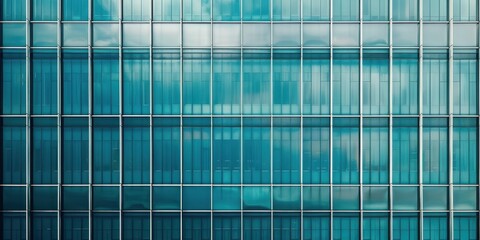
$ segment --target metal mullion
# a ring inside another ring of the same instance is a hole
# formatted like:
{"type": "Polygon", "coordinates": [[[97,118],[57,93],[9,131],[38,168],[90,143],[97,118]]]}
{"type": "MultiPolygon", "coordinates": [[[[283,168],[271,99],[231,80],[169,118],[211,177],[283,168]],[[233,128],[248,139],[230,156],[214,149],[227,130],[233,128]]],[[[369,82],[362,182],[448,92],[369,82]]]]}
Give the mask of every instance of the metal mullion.
{"type": "Polygon", "coordinates": [[[244,157],[243,153],[244,149],[244,145],[243,143],[244,139],[243,130],[244,132],[243,99],[243,1],[240,1],[240,59],[240,172],[240,202],[241,200],[240,209],[241,209],[240,216],[240,239],[244,239],[244,206],[243,202],[244,191],[243,193],[244,187],[243,188],[244,179],[243,175],[244,169],[244,163],[243,165],[244,157]]]}
{"type": "Polygon", "coordinates": [[[93,147],[93,129],[92,125],[93,121],[92,119],[93,109],[93,78],[92,71],[93,67],[92,60],[93,53],[92,52],[92,6],[92,0],[89,0],[88,3],[88,61],[88,106],[89,104],[88,113],[88,136],[89,134],[88,143],[88,152],[89,176],[89,180],[88,189],[89,193],[88,197],[89,201],[88,222],[88,236],[90,240],[92,236],[93,219],[92,216],[93,205],[92,198],[93,189],[92,191],[93,177],[93,153],[92,155],[93,147]]]}
{"type": "Polygon", "coordinates": [[[274,138],[273,131],[274,133],[273,118],[273,43],[272,45],[273,39],[273,6],[271,3],[269,11],[270,37],[269,41],[270,51],[270,112],[269,110],[270,116],[270,172],[270,199],[271,213],[270,217],[271,225],[271,240],[274,240],[274,220],[273,197],[273,170],[274,172],[273,165],[273,144],[274,138]]]}
{"type": "Polygon", "coordinates": [[[420,210],[419,208],[420,213],[419,218],[419,235],[420,239],[423,239],[423,5],[421,0],[419,3],[419,11],[418,13],[420,17],[419,20],[419,61],[418,63],[419,67],[418,76],[418,89],[419,87],[418,96],[419,130],[419,202],[420,210]]]}
{"type": "Polygon", "coordinates": [[[180,2],[179,14],[180,18],[180,30],[179,34],[180,40],[180,58],[179,62],[180,66],[180,107],[180,127],[179,125],[180,133],[180,189],[180,239],[183,239],[183,182],[183,133],[184,129],[183,122],[183,10],[182,12],[183,4],[183,0],[179,0],[180,2]]]}
{"type": "Polygon", "coordinates": [[[119,166],[120,171],[119,176],[119,212],[119,240],[123,239],[123,205],[123,144],[123,51],[122,53],[123,45],[123,37],[122,39],[123,27],[122,23],[123,17],[123,1],[119,1],[119,7],[118,11],[119,17],[118,21],[119,29],[118,35],[119,39],[119,47],[118,45],[119,55],[119,166]]]}
{"type": "Polygon", "coordinates": [[[62,168],[62,158],[61,154],[62,150],[62,116],[61,118],[62,110],[62,66],[61,62],[62,58],[61,45],[61,17],[62,1],[58,1],[57,10],[57,66],[57,212],[57,238],[61,240],[61,208],[62,200],[61,196],[62,190],[61,184],[62,168]]]}
{"type": "Polygon", "coordinates": [[[152,213],[153,207],[153,136],[153,77],[153,48],[152,50],[153,42],[153,23],[152,25],[153,17],[153,1],[151,0],[149,2],[150,6],[149,17],[150,44],[149,45],[149,84],[150,90],[149,88],[150,100],[150,110],[149,121],[150,119],[149,134],[150,138],[149,145],[149,168],[150,166],[149,172],[150,176],[149,177],[149,194],[150,192],[149,199],[149,238],[153,240],[153,211],[152,213]]]}
{"type": "Polygon", "coordinates": [[[26,49],[25,53],[26,61],[26,95],[25,93],[26,99],[26,157],[26,194],[26,212],[25,216],[26,226],[25,228],[26,232],[26,239],[30,239],[31,236],[30,231],[30,201],[31,175],[30,171],[31,159],[31,126],[30,91],[30,86],[31,76],[30,71],[31,65],[30,54],[30,30],[31,26],[30,21],[30,1],[26,1],[26,38],[26,49]]]}
{"type": "Polygon", "coordinates": [[[330,193],[330,240],[333,240],[333,222],[334,224],[333,217],[333,95],[332,97],[333,91],[333,86],[332,82],[333,76],[333,1],[335,0],[330,0],[329,4],[330,10],[329,8],[330,13],[329,20],[329,48],[330,52],[329,67],[329,76],[330,80],[329,85],[330,89],[329,95],[330,113],[329,117],[330,122],[329,135],[330,139],[329,140],[329,152],[330,150],[329,159],[329,178],[330,189],[329,187],[330,193]]]}
{"type": "Polygon", "coordinates": [[[448,84],[449,82],[448,90],[449,94],[448,99],[449,108],[448,145],[448,164],[449,174],[448,172],[449,186],[448,194],[449,198],[448,200],[449,208],[449,235],[450,239],[454,239],[454,225],[453,202],[453,140],[453,115],[454,111],[453,106],[453,70],[453,25],[453,1],[449,1],[448,14],[449,16],[448,21],[449,27],[449,35],[448,39],[449,43],[448,56],[449,56],[448,61],[448,84]]]}
{"type": "Polygon", "coordinates": [[[359,202],[360,210],[360,227],[359,225],[360,233],[360,239],[363,239],[363,222],[364,222],[363,218],[364,214],[363,209],[363,163],[364,165],[363,158],[363,40],[363,0],[360,0],[359,6],[360,10],[360,31],[359,35],[360,47],[359,58],[360,56],[359,65],[359,112],[360,116],[359,135],[359,163],[360,161],[359,168],[359,190],[360,204],[359,202]]]}
{"type": "Polygon", "coordinates": [[[209,87],[210,95],[209,93],[210,100],[209,98],[210,120],[210,222],[210,235],[213,240],[213,237],[213,207],[213,182],[214,184],[213,177],[214,172],[213,163],[213,140],[214,136],[213,127],[214,129],[213,122],[213,1],[210,1],[210,23],[209,21],[210,27],[210,41],[211,39],[210,46],[210,74],[209,87]]]}
{"type": "Polygon", "coordinates": [[[303,106],[303,6],[303,0],[299,0],[300,8],[300,48],[300,102],[299,100],[300,106],[300,163],[300,202],[301,206],[300,211],[300,239],[304,239],[304,231],[303,233],[304,225],[304,206],[303,202],[304,198],[303,185],[303,136],[304,124],[303,113],[304,115],[303,106]]]}
{"type": "Polygon", "coordinates": [[[392,15],[393,11],[392,4],[393,0],[389,0],[389,13],[388,17],[389,21],[389,72],[388,71],[389,79],[389,92],[388,96],[389,96],[388,102],[389,106],[388,110],[389,116],[389,137],[388,135],[389,143],[389,199],[389,238],[393,240],[393,152],[392,154],[393,146],[392,148],[393,140],[393,112],[392,110],[393,106],[392,102],[393,102],[392,98],[393,86],[392,88],[393,82],[393,43],[393,33],[392,26],[393,28],[392,15]]]}

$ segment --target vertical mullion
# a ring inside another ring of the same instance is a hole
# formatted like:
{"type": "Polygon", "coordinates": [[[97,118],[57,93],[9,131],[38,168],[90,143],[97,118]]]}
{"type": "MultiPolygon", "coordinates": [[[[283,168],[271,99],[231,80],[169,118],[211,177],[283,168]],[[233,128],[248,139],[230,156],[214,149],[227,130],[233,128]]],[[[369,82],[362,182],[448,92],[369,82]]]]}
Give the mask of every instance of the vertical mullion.
{"type": "Polygon", "coordinates": [[[360,1],[359,6],[360,11],[359,15],[360,19],[360,32],[359,39],[360,43],[359,66],[359,107],[360,111],[359,140],[359,177],[360,175],[359,182],[360,186],[359,190],[360,204],[359,202],[360,210],[360,227],[359,225],[360,233],[360,239],[363,239],[363,191],[363,137],[363,40],[362,42],[363,36],[363,0],[358,0],[360,1]]]}
{"type": "Polygon", "coordinates": [[[330,201],[330,240],[333,240],[333,222],[334,224],[333,217],[333,86],[332,82],[333,78],[333,0],[329,0],[329,14],[330,12],[329,21],[329,48],[330,52],[329,67],[329,84],[330,89],[329,100],[329,111],[330,111],[329,115],[330,120],[329,137],[330,137],[329,142],[329,148],[330,152],[329,157],[329,167],[330,201]]]}
{"type": "Polygon", "coordinates": [[[454,226],[453,203],[453,153],[453,115],[454,111],[453,106],[454,106],[453,101],[453,66],[453,18],[453,1],[449,1],[448,13],[449,35],[448,39],[449,43],[448,58],[448,101],[449,121],[448,144],[448,167],[449,171],[448,176],[449,185],[448,196],[449,196],[448,201],[450,213],[449,220],[449,235],[450,239],[454,239],[454,226]]]}
{"type": "Polygon", "coordinates": [[[57,163],[57,225],[57,235],[58,239],[61,239],[61,208],[62,178],[61,180],[62,172],[62,159],[61,155],[62,149],[62,111],[62,66],[61,62],[62,58],[61,37],[61,17],[62,1],[57,1],[57,40],[57,90],[57,163]]]}
{"type": "Polygon", "coordinates": [[[150,110],[149,121],[150,119],[149,134],[150,139],[149,144],[149,186],[149,229],[149,238],[153,240],[153,136],[153,77],[153,51],[152,47],[153,43],[153,26],[152,22],[153,16],[153,0],[149,0],[150,7],[149,10],[149,29],[150,33],[149,46],[149,78],[150,110]]]}
{"type": "Polygon", "coordinates": [[[89,240],[92,236],[92,203],[92,199],[93,167],[92,169],[93,163],[92,155],[93,141],[92,115],[93,111],[93,92],[92,75],[93,77],[92,69],[93,65],[92,64],[92,36],[92,6],[93,0],[89,0],[88,3],[88,56],[88,106],[89,104],[88,111],[88,142],[88,148],[89,179],[88,184],[89,198],[88,225],[88,234],[89,240]]]}
{"type": "MultiPolygon", "coordinates": [[[[213,239],[213,233],[214,235],[213,226],[213,191],[214,179],[213,174],[214,176],[213,160],[214,162],[213,155],[213,136],[214,132],[213,117],[213,0],[210,0],[210,16],[209,23],[211,28],[210,29],[210,68],[209,91],[209,99],[210,121],[210,186],[210,230],[211,234],[210,235],[211,239],[213,239]]],[[[223,131],[222,134],[222,139],[223,137],[223,131]]]]}
{"type": "Polygon", "coordinates": [[[179,62],[180,66],[180,95],[179,93],[180,99],[180,124],[179,128],[180,140],[180,195],[180,239],[183,239],[183,129],[184,131],[183,122],[183,10],[182,12],[183,6],[183,0],[179,0],[180,2],[180,6],[178,10],[180,18],[180,31],[179,35],[180,39],[180,58],[179,62]]]}
{"type": "Polygon", "coordinates": [[[244,187],[243,188],[244,179],[243,173],[244,171],[244,156],[243,152],[244,146],[243,142],[244,138],[243,130],[244,132],[243,99],[243,1],[240,1],[240,91],[240,132],[240,186],[241,184],[240,191],[240,212],[240,239],[244,239],[244,209],[243,202],[244,191],[243,193],[244,187]]]}
{"type": "Polygon", "coordinates": [[[26,61],[26,69],[25,67],[26,75],[26,109],[25,107],[26,113],[26,170],[26,212],[25,216],[26,224],[26,239],[30,239],[31,236],[30,231],[30,201],[31,179],[31,175],[30,170],[31,166],[31,155],[30,151],[31,147],[31,109],[30,102],[31,94],[30,88],[31,76],[30,71],[31,65],[31,61],[30,54],[31,56],[30,45],[30,30],[31,26],[30,21],[30,1],[26,1],[26,49],[25,53],[26,61]]]}
{"type": "Polygon", "coordinates": [[[303,239],[304,235],[303,228],[304,230],[304,209],[303,198],[304,200],[303,191],[303,136],[303,132],[304,128],[303,124],[304,120],[303,105],[303,6],[302,8],[303,1],[299,0],[300,8],[300,47],[301,45],[300,52],[300,101],[299,99],[300,109],[300,151],[299,149],[300,155],[300,202],[301,206],[300,211],[301,209],[300,218],[300,239],[303,239]]]}
{"type": "Polygon", "coordinates": [[[388,105],[389,121],[389,138],[388,136],[389,142],[389,211],[390,214],[389,219],[389,238],[393,240],[393,156],[392,152],[393,148],[392,146],[393,142],[393,119],[392,110],[393,104],[392,106],[393,78],[393,36],[392,38],[393,33],[392,26],[393,28],[392,17],[392,10],[393,12],[392,4],[393,0],[389,0],[388,12],[389,26],[389,67],[389,73],[388,71],[389,81],[388,105]]]}
{"type": "Polygon", "coordinates": [[[122,222],[123,216],[123,170],[124,172],[123,163],[123,40],[122,35],[123,31],[123,27],[122,23],[123,19],[123,1],[119,1],[118,13],[119,15],[118,21],[119,27],[119,31],[118,35],[119,39],[119,64],[119,119],[118,117],[119,123],[119,167],[120,171],[119,188],[119,238],[121,240],[123,239],[123,220],[122,222]]]}
{"type": "Polygon", "coordinates": [[[420,32],[419,37],[419,59],[418,63],[419,67],[418,76],[418,89],[419,87],[418,95],[419,133],[419,194],[419,209],[420,213],[419,218],[419,235],[420,239],[423,239],[423,5],[423,1],[419,1],[419,10],[418,14],[419,16],[419,28],[420,32]]]}
{"type": "Polygon", "coordinates": [[[274,51],[272,42],[273,38],[273,1],[271,1],[269,11],[270,37],[269,41],[270,51],[270,105],[270,135],[270,195],[271,217],[270,215],[271,225],[271,240],[274,240],[274,212],[273,197],[274,197],[273,193],[274,189],[273,184],[274,183],[273,174],[274,169],[273,166],[273,160],[274,160],[273,156],[274,152],[273,151],[274,133],[273,116],[273,51],[274,51]]]}

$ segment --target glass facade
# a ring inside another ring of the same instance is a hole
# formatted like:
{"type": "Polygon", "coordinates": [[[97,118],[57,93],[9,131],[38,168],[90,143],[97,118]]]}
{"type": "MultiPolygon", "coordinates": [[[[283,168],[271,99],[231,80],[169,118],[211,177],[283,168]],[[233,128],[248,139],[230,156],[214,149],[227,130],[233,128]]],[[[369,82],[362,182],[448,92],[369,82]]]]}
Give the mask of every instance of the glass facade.
{"type": "Polygon", "coordinates": [[[0,239],[353,239],[479,239],[479,134],[480,112],[478,0],[2,0],[0,11],[0,239]]]}

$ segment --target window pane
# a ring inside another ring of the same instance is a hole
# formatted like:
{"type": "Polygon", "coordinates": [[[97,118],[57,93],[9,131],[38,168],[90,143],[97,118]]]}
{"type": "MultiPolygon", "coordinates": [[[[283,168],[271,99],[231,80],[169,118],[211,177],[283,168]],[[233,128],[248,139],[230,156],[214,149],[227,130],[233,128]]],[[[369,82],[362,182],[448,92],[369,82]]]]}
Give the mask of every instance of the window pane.
{"type": "Polygon", "coordinates": [[[392,0],[393,18],[394,21],[414,21],[418,20],[418,0],[392,0]]]}
{"type": "Polygon", "coordinates": [[[476,21],[478,17],[477,15],[478,5],[478,1],[474,0],[454,0],[453,3],[454,21],[476,21]]]}
{"type": "Polygon", "coordinates": [[[478,92],[477,88],[478,80],[478,71],[477,66],[478,62],[477,58],[478,56],[476,51],[473,52],[470,51],[466,52],[454,52],[453,69],[453,114],[462,114],[466,115],[477,114],[478,110],[478,92]]]}
{"type": "Polygon", "coordinates": [[[66,114],[88,114],[89,103],[88,86],[88,79],[89,75],[88,68],[88,52],[83,50],[64,50],[62,54],[62,60],[63,58],[62,66],[63,90],[62,99],[63,113],[66,114]]]}
{"type": "Polygon", "coordinates": [[[213,213],[213,224],[212,228],[213,232],[213,239],[241,239],[241,213],[213,213]]]}
{"type": "Polygon", "coordinates": [[[0,143],[0,156],[2,159],[0,166],[1,169],[0,174],[1,175],[0,182],[4,184],[20,184],[26,182],[26,125],[25,127],[26,122],[24,118],[5,118],[0,121],[0,136],[3,140],[0,143]]]}
{"type": "Polygon", "coordinates": [[[6,24],[1,24],[2,38],[2,43],[1,45],[5,47],[25,47],[26,43],[26,25],[24,24],[10,24],[4,23],[6,24]]]}
{"type": "Polygon", "coordinates": [[[123,125],[123,175],[123,183],[132,184],[146,184],[150,182],[150,122],[148,118],[124,118],[123,125]]]}
{"type": "Polygon", "coordinates": [[[300,187],[273,187],[273,209],[276,210],[291,210],[300,209],[301,200],[300,199],[300,187]]]}
{"type": "Polygon", "coordinates": [[[150,239],[150,213],[123,213],[122,218],[122,239],[128,240],[139,239],[150,239]]]}
{"type": "Polygon", "coordinates": [[[158,210],[179,210],[180,208],[180,187],[175,187],[163,186],[161,187],[154,187],[153,190],[153,200],[152,204],[153,209],[158,210]]]}
{"type": "Polygon", "coordinates": [[[330,42],[330,32],[329,28],[330,28],[329,24],[311,24],[305,23],[303,26],[303,45],[308,47],[313,46],[329,46],[330,42]]]}
{"type": "Polygon", "coordinates": [[[393,46],[396,47],[418,46],[419,44],[419,25],[415,24],[393,24],[393,46]]]}
{"type": "Polygon", "coordinates": [[[294,119],[285,119],[275,119],[273,129],[273,183],[286,184],[300,183],[300,123],[294,119]]]}
{"type": "Polygon", "coordinates": [[[119,213],[94,213],[91,221],[92,231],[91,229],[93,239],[98,239],[107,240],[105,239],[114,240],[119,240],[120,238],[119,213]]]}
{"type": "Polygon", "coordinates": [[[476,210],[478,205],[477,204],[477,196],[478,196],[476,187],[463,187],[455,186],[453,190],[453,208],[456,210],[476,210]]]}
{"type": "Polygon", "coordinates": [[[123,187],[122,192],[123,196],[122,203],[123,204],[122,209],[129,210],[146,210],[150,209],[150,189],[151,188],[147,187],[131,186],[133,187],[123,187]]]}
{"type": "Polygon", "coordinates": [[[363,54],[363,113],[373,115],[388,114],[389,104],[389,56],[388,52],[380,51],[369,51],[365,50],[363,54]]]}
{"type": "Polygon", "coordinates": [[[269,21],[270,19],[270,0],[244,0],[242,1],[243,11],[243,20],[246,21],[269,21]]]}
{"type": "Polygon", "coordinates": [[[180,15],[181,9],[180,5],[181,1],[173,0],[153,0],[153,20],[158,21],[176,21],[180,20],[180,15]]]}
{"type": "Polygon", "coordinates": [[[392,197],[393,201],[393,209],[396,210],[418,210],[419,205],[418,192],[418,187],[393,187],[393,193],[392,197]]]}
{"type": "Polygon", "coordinates": [[[1,95],[2,95],[1,99],[2,103],[0,110],[0,114],[25,114],[26,110],[26,67],[25,50],[11,50],[5,49],[0,52],[1,60],[1,68],[2,70],[0,76],[1,95]]]}
{"type": "Polygon", "coordinates": [[[93,45],[99,47],[114,47],[119,45],[119,33],[118,35],[119,28],[118,24],[93,24],[93,45]]]}
{"type": "Polygon", "coordinates": [[[336,186],[338,187],[333,187],[333,209],[336,210],[358,210],[360,205],[359,200],[359,188],[357,187],[340,187],[336,186]]]}
{"type": "Polygon", "coordinates": [[[432,51],[424,50],[423,59],[423,111],[425,115],[430,115],[448,114],[448,66],[448,53],[445,51],[432,51]]]}
{"type": "Polygon", "coordinates": [[[477,126],[476,119],[472,118],[454,118],[453,139],[453,182],[463,184],[476,184],[478,181],[477,171],[478,167],[478,153],[477,126]]]}
{"type": "MultiPolygon", "coordinates": [[[[211,170],[211,137],[210,118],[184,118],[183,139],[183,183],[195,183],[199,184],[202,183],[206,184],[211,182],[211,178],[210,174],[211,170]]],[[[192,194],[192,200],[194,198],[192,194]]]]}
{"type": "Polygon", "coordinates": [[[304,187],[303,190],[303,208],[306,210],[326,210],[330,209],[330,188],[328,187],[304,187]]]}
{"type": "Polygon", "coordinates": [[[209,47],[211,46],[212,38],[211,34],[212,28],[213,27],[209,24],[184,24],[183,27],[183,46],[188,47],[209,47]]]}
{"type": "Polygon", "coordinates": [[[300,20],[300,0],[273,0],[272,5],[273,3],[273,20],[276,21],[291,21],[300,20]]]}
{"type": "Polygon", "coordinates": [[[378,0],[363,0],[363,20],[366,21],[387,21],[388,19],[389,4],[388,1],[378,0]]]}
{"type": "Polygon", "coordinates": [[[271,209],[270,202],[270,198],[271,194],[270,191],[271,187],[243,187],[243,209],[246,210],[267,210],[271,209]]]}
{"type": "Polygon", "coordinates": [[[240,70],[241,66],[240,52],[236,51],[225,50],[223,51],[214,52],[213,61],[213,112],[216,114],[239,114],[240,110],[241,86],[240,82],[241,74],[240,70]]]}
{"type": "Polygon", "coordinates": [[[239,47],[241,43],[241,39],[240,35],[241,29],[241,25],[239,24],[214,24],[213,27],[213,46],[216,47],[239,47]]]}
{"type": "Polygon", "coordinates": [[[279,50],[275,51],[274,50],[273,59],[273,113],[278,115],[295,114],[299,114],[300,112],[300,70],[300,53],[296,50],[279,50]]]}
{"type": "Polygon", "coordinates": [[[84,118],[63,118],[62,146],[63,144],[62,157],[63,160],[62,165],[62,182],[69,184],[85,184],[89,182],[89,144],[88,137],[89,139],[88,126],[88,119],[84,118]]]}
{"type": "Polygon", "coordinates": [[[265,46],[270,46],[270,37],[271,25],[269,24],[243,24],[243,46],[249,47],[252,46],[258,46],[256,47],[265,46]]]}
{"type": "Polygon", "coordinates": [[[303,240],[326,239],[330,239],[330,218],[329,214],[319,213],[303,213],[303,240]]]}
{"type": "Polygon", "coordinates": [[[119,188],[117,187],[100,187],[96,186],[98,187],[93,187],[92,191],[93,195],[93,209],[96,210],[118,210],[119,208],[119,188]]]}
{"type": "Polygon", "coordinates": [[[62,16],[64,21],[87,21],[88,19],[88,7],[89,1],[87,0],[62,0],[62,16]]]}
{"type": "Polygon", "coordinates": [[[32,0],[31,6],[32,10],[32,20],[37,21],[56,21],[57,19],[57,4],[58,0],[32,0]]]}
{"type": "Polygon", "coordinates": [[[31,220],[29,230],[31,232],[31,236],[41,236],[42,239],[50,239],[52,240],[57,239],[58,230],[58,224],[57,226],[58,220],[57,213],[44,212],[31,213],[31,220]]]}
{"type": "Polygon", "coordinates": [[[365,213],[363,219],[363,239],[376,239],[374,238],[383,239],[389,239],[389,221],[388,214],[376,213],[365,213]]]}
{"type": "Polygon", "coordinates": [[[117,50],[93,50],[93,62],[92,66],[93,74],[93,110],[94,114],[118,114],[119,110],[119,55],[117,50]]]}
{"type": "MultiPolygon", "coordinates": [[[[423,42],[424,46],[445,47],[449,46],[448,39],[448,25],[446,24],[424,24],[423,27],[423,38],[424,36],[423,42]]],[[[437,0],[433,0],[431,1],[435,1],[437,0]]]]}
{"type": "Polygon", "coordinates": [[[349,46],[359,46],[359,25],[357,24],[334,24],[333,27],[333,46],[338,47],[349,46]]]}
{"type": "Polygon", "coordinates": [[[467,239],[473,239],[477,238],[478,230],[478,218],[477,214],[473,214],[465,213],[466,214],[459,213],[455,213],[453,224],[454,239],[456,240],[467,239]]]}
{"type": "Polygon", "coordinates": [[[454,32],[453,31],[454,45],[456,47],[476,47],[478,42],[477,40],[478,36],[477,29],[477,24],[455,24],[453,28],[454,32]]]}
{"type": "Polygon", "coordinates": [[[333,217],[333,239],[337,240],[340,239],[344,239],[351,240],[360,239],[360,222],[359,215],[354,213],[335,213],[333,217]]]}
{"type": "Polygon", "coordinates": [[[180,24],[156,23],[154,24],[153,25],[153,40],[152,45],[155,47],[176,47],[180,46],[180,24]]]}
{"type": "Polygon", "coordinates": [[[63,213],[61,218],[61,222],[62,230],[61,228],[62,239],[88,239],[89,235],[89,218],[88,213],[63,213]]]}
{"type": "Polygon", "coordinates": [[[176,213],[154,213],[152,219],[152,235],[154,239],[159,239],[164,240],[162,239],[168,240],[166,239],[175,240],[180,240],[180,214],[176,213]]]}
{"type": "Polygon", "coordinates": [[[258,51],[249,51],[245,50],[243,56],[243,113],[248,115],[257,114],[269,114],[271,105],[271,88],[270,83],[271,75],[271,56],[270,51],[262,50],[258,51]]]}
{"type": "Polygon", "coordinates": [[[256,119],[248,118],[244,118],[243,137],[243,183],[270,183],[270,141],[271,130],[270,129],[270,118],[260,118],[256,119]]]}
{"type": "Polygon", "coordinates": [[[392,165],[393,175],[392,177],[393,183],[408,184],[418,183],[418,157],[419,153],[418,148],[418,119],[398,118],[394,118],[393,124],[392,147],[392,155],[393,159],[392,165]],[[411,124],[407,123],[411,122],[411,124]]]}
{"type": "Polygon", "coordinates": [[[216,21],[239,21],[240,19],[240,0],[213,0],[213,20],[216,21]]]}
{"type": "Polygon", "coordinates": [[[449,227],[448,219],[449,221],[447,214],[443,213],[435,214],[437,213],[428,213],[424,215],[423,220],[423,233],[424,239],[448,239],[448,225],[449,227]]]}
{"type": "Polygon", "coordinates": [[[424,0],[423,3],[423,20],[426,21],[444,21],[448,20],[448,1],[446,0],[424,0]]]}
{"type": "Polygon", "coordinates": [[[300,25],[296,24],[278,24],[278,23],[273,25],[273,45],[276,46],[300,46],[300,35],[301,37],[300,29],[300,25]]]}
{"type": "Polygon", "coordinates": [[[62,36],[63,40],[62,42],[63,46],[72,47],[84,47],[88,46],[88,24],[70,24],[64,23],[63,25],[62,23],[63,32],[62,36]]]}
{"type": "Polygon", "coordinates": [[[321,20],[324,21],[328,21],[330,17],[330,1],[328,0],[303,0],[302,2],[301,0],[303,7],[303,20],[306,21],[317,21],[321,20]]]}
{"type": "Polygon", "coordinates": [[[297,240],[301,239],[301,217],[299,213],[274,213],[273,218],[273,239],[288,239],[297,240]]]}
{"type": "Polygon", "coordinates": [[[3,0],[2,3],[2,10],[1,19],[5,21],[22,21],[26,19],[26,0],[3,0]]]}
{"type": "Polygon", "coordinates": [[[57,203],[58,197],[57,199],[57,194],[58,192],[57,187],[46,187],[42,186],[42,187],[37,186],[31,188],[31,209],[34,210],[55,210],[58,208],[57,203]]]}
{"type": "Polygon", "coordinates": [[[389,42],[389,25],[387,24],[364,24],[363,27],[363,45],[366,46],[388,46],[389,42]]]}
{"type": "Polygon", "coordinates": [[[362,162],[363,166],[363,184],[388,184],[388,173],[389,169],[388,160],[388,123],[386,118],[382,119],[370,119],[366,118],[363,123],[363,156],[362,162]]]}
{"type": "Polygon", "coordinates": [[[321,119],[322,123],[321,123],[315,119],[310,119],[304,118],[303,135],[303,183],[312,183],[317,184],[319,183],[328,184],[330,180],[330,136],[329,119],[321,119]]]}
{"type": "Polygon", "coordinates": [[[116,118],[98,118],[93,120],[93,183],[102,183],[106,184],[111,183],[118,183],[120,175],[119,170],[120,166],[119,161],[119,120],[116,118]]]}
{"type": "MultiPolygon", "coordinates": [[[[123,20],[130,21],[146,21],[150,19],[150,0],[123,0],[123,6],[122,4],[123,12],[123,20]]],[[[141,35],[142,37],[145,35],[141,35]]]]}
{"type": "Polygon", "coordinates": [[[178,118],[174,119],[164,118],[166,119],[156,118],[153,121],[153,143],[152,147],[153,153],[153,179],[154,183],[180,183],[180,178],[180,121],[178,118]]]}
{"type": "Polygon", "coordinates": [[[314,50],[310,51],[305,49],[303,53],[303,85],[304,83],[303,92],[303,114],[330,114],[330,51],[316,51],[314,50]]]}
{"type": "MultiPolygon", "coordinates": [[[[150,45],[150,25],[146,24],[123,24],[123,45],[129,47],[129,46],[136,47],[145,47],[150,45]]],[[[139,0],[134,0],[137,1],[139,0]]]]}
{"type": "Polygon", "coordinates": [[[213,209],[216,210],[240,210],[241,203],[240,192],[240,187],[214,187],[213,190],[213,209]]]}
{"type": "Polygon", "coordinates": [[[447,119],[437,119],[432,119],[424,119],[423,137],[423,183],[432,184],[444,184],[448,182],[448,136],[447,119]],[[428,125],[430,120],[432,125],[428,125]],[[435,125],[440,123],[442,125],[435,125]]]}
{"type": "Polygon", "coordinates": [[[211,239],[211,213],[189,213],[183,214],[182,223],[182,238],[190,240],[198,239],[205,240],[211,239]]]}
{"type": "Polygon", "coordinates": [[[332,158],[334,159],[333,164],[333,183],[346,184],[353,184],[359,182],[359,170],[360,172],[359,161],[359,122],[357,118],[353,118],[349,119],[334,119],[333,128],[333,154],[332,158]]]}
{"type": "Polygon", "coordinates": [[[51,118],[35,118],[31,120],[33,126],[31,139],[32,143],[31,147],[32,151],[31,156],[31,181],[35,184],[55,184],[58,180],[58,164],[57,145],[58,147],[57,138],[58,137],[57,130],[57,119],[51,118]]]}
{"type": "Polygon", "coordinates": [[[419,76],[418,63],[418,53],[414,51],[393,52],[393,75],[392,90],[393,88],[392,96],[393,114],[418,114],[418,80],[419,76]]]}
{"type": "Polygon", "coordinates": [[[426,210],[444,210],[448,209],[448,202],[447,198],[448,192],[448,188],[446,187],[423,187],[423,208],[426,210]]]}
{"type": "Polygon", "coordinates": [[[213,139],[213,179],[214,183],[220,183],[229,184],[240,183],[241,168],[240,159],[240,119],[234,118],[230,119],[224,118],[218,118],[214,120],[213,139]]]}
{"type": "MultiPolygon", "coordinates": [[[[0,187],[0,195],[2,199],[0,202],[0,209],[5,210],[26,210],[26,188],[24,187],[12,187],[6,186],[4,187],[0,187]]],[[[35,199],[37,201],[41,201],[36,199],[35,199]]]]}
{"type": "Polygon", "coordinates": [[[140,49],[136,50],[124,50],[123,55],[123,98],[122,96],[123,104],[123,113],[126,114],[138,115],[142,114],[144,115],[150,113],[150,52],[146,49],[140,49]]]}
{"type": "Polygon", "coordinates": [[[388,210],[389,208],[389,191],[388,187],[368,187],[364,186],[363,189],[363,209],[368,210],[388,210]]]}
{"type": "Polygon", "coordinates": [[[183,3],[183,20],[188,21],[210,21],[211,7],[211,0],[184,0],[183,3]]]}
{"type": "Polygon", "coordinates": [[[89,208],[89,191],[88,187],[62,187],[62,209],[65,210],[88,210],[89,208]]]}
{"type": "Polygon", "coordinates": [[[244,239],[256,239],[254,238],[263,239],[271,239],[271,220],[270,213],[243,213],[243,231],[244,239]]]}
{"type": "Polygon", "coordinates": [[[195,115],[204,114],[210,114],[211,110],[210,103],[210,99],[211,59],[210,50],[205,51],[201,50],[194,50],[190,52],[184,51],[183,56],[183,114],[191,114],[195,115]]]}
{"type": "Polygon", "coordinates": [[[33,24],[32,27],[32,45],[36,47],[50,47],[57,46],[57,25],[55,24],[33,24]]]}
{"type": "Polygon", "coordinates": [[[98,21],[114,21],[118,20],[119,16],[119,1],[121,0],[92,0],[93,8],[93,20],[98,21]]]}
{"type": "Polygon", "coordinates": [[[336,0],[334,1],[333,2],[333,20],[336,21],[354,21],[359,20],[359,0],[336,0]]]}
{"type": "Polygon", "coordinates": [[[184,210],[210,210],[211,208],[211,188],[209,187],[204,187],[197,186],[193,187],[183,187],[182,190],[182,205],[184,210]]]}
{"type": "Polygon", "coordinates": [[[333,77],[332,81],[333,95],[333,113],[343,115],[359,114],[359,99],[360,95],[359,90],[360,70],[359,65],[359,53],[355,50],[336,50],[333,55],[333,77]]]}
{"type": "Polygon", "coordinates": [[[154,114],[180,114],[180,53],[176,50],[162,50],[153,52],[153,87],[153,110],[154,114]]]}
{"type": "Polygon", "coordinates": [[[393,217],[393,224],[392,222],[393,229],[393,239],[396,240],[414,240],[418,239],[419,233],[419,224],[418,215],[415,213],[395,213],[393,217]]]}

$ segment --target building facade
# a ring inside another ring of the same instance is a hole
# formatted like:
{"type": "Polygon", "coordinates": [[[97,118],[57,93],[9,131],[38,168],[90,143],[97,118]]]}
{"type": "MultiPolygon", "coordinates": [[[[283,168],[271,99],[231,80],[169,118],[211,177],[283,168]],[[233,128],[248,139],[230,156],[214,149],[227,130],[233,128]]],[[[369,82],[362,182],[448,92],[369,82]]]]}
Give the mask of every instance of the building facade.
{"type": "Polygon", "coordinates": [[[0,153],[1,239],[398,239],[479,239],[479,232],[479,75],[478,0],[1,0],[0,153]]]}

